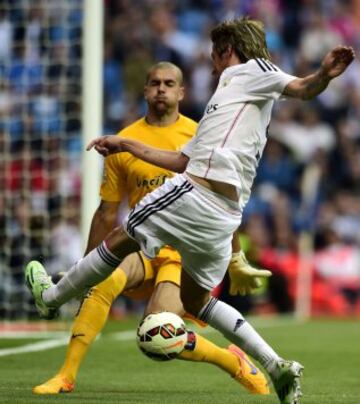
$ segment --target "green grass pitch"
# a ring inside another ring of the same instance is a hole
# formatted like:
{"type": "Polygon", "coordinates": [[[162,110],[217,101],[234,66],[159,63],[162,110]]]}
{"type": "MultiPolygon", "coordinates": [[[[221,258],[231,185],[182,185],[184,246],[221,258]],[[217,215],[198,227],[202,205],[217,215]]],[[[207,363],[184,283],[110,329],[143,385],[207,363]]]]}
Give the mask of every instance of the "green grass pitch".
{"type": "MultiPolygon", "coordinates": [[[[65,350],[64,346],[37,352],[21,353],[1,357],[2,350],[36,342],[32,339],[0,339],[0,403],[68,403],[72,404],[85,403],[184,403],[199,404],[206,403],[269,404],[278,402],[274,393],[269,396],[252,396],[220,370],[210,365],[177,361],[163,363],[153,362],[138,352],[135,341],[119,333],[121,339],[116,339],[113,333],[136,328],[136,319],[120,322],[110,322],[99,339],[94,344],[80,371],[75,392],[56,396],[36,396],[31,393],[31,386],[44,381],[55,373],[62,361],[65,350]]],[[[293,358],[301,362],[305,367],[303,382],[303,404],[360,404],[360,322],[353,320],[317,320],[302,324],[289,320],[276,320],[255,318],[253,323],[274,348],[286,358],[293,358]]],[[[207,338],[225,347],[226,342],[217,332],[208,332],[207,338]]]]}

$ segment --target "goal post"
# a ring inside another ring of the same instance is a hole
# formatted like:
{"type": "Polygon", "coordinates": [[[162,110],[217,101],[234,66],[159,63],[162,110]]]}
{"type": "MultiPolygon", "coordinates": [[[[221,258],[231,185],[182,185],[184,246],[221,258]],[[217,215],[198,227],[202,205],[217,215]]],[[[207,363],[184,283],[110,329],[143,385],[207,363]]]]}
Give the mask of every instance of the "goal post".
{"type": "Polygon", "coordinates": [[[99,190],[101,174],[101,161],[98,155],[94,152],[86,152],[86,146],[93,138],[102,134],[102,106],[103,102],[102,83],[103,43],[103,20],[104,16],[103,7],[104,0],[84,0],[83,45],[82,82],[83,95],[82,96],[82,140],[83,145],[82,158],[82,183],[81,232],[84,251],[85,249],[88,235],[93,214],[98,206],[99,200],[99,190]]]}
{"type": "Polygon", "coordinates": [[[71,0],[59,1],[5,0],[0,2],[0,29],[2,41],[0,55],[0,179],[2,188],[0,194],[0,238],[2,247],[0,251],[0,321],[33,318],[37,317],[32,298],[24,282],[24,266],[31,260],[40,260],[52,275],[67,269],[83,255],[92,216],[98,204],[98,199],[102,159],[94,152],[84,152],[89,140],[102,134],[102,86],[104,0],[71,0]]]}
{"type": "Polygon", "coordinates": [[[307,166],[303,173],[301,181],[301,190],[302,202],[301,211],[303,218],[307,217],[305,227],[301,232],[299,236],[298,246],[299,250],[299,266],[297,269],[295,307],[295,315],[297,319],[306,320],[311,317],[312,284],[313,268],[314,240],[314,225],[312,217],[316,209],[319,185],[321,180],[321,171],[319,165],[314,162],[307,166]]]}

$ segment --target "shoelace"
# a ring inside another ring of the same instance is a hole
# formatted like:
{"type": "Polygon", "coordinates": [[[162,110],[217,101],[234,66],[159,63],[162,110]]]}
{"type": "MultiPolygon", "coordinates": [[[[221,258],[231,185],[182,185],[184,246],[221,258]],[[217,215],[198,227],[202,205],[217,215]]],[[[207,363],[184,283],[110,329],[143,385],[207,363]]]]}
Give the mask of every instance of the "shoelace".
{"type": "Polygon", "coordinates": [[[49,284],[51,280],[51,277],[44,273],[42,273],[38,275],[38,279],[41,284],[43,285],[45,284],[49,284]]]}

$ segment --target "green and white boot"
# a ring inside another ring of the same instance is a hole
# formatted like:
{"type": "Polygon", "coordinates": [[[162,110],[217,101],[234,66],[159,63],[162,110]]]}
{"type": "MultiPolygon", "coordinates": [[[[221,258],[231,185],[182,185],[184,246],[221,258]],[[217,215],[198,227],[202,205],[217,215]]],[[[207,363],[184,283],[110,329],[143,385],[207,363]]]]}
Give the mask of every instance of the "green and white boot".
{"type": "Polygon", "coordinates": [[[304,367],[299,363],[294,361],[290,361],[280,360],[277,364],[277,368],[274,375],[272,375],[272,381],[277,394],[281,404],[298,404],[301,396],[302,396],[300,381],[304,367]]]}
{"type": "Polygon", "coordinates": [[[43,292],[52,286],[54,286],[54,284],[41,263],[37,261],[32,261],[27,264],[25,271],[25,279],[26,283],[32,294],[34,298],[36,307],[40,317],[46,319],[52,319],[56,318],[59,314],[58,308],[50,307],[44,302],[42,296],[43,292]]]}

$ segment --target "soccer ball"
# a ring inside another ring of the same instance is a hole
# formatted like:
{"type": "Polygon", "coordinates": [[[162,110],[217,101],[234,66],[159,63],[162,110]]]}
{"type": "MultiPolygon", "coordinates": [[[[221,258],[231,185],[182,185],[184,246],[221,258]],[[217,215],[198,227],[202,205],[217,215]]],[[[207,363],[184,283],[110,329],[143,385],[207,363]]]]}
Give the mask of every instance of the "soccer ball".
{"type": "Polygon", "coordinates": [[[137,331],[137,342],[139,347],[143,353],[152,359],[160,361],[167,361],[175,358],[184,350],[188,340],[188,333],[182,319],[174,313],[168,312],[161,312],[159,313],[149,314],[140,324],[137,331]]]}

